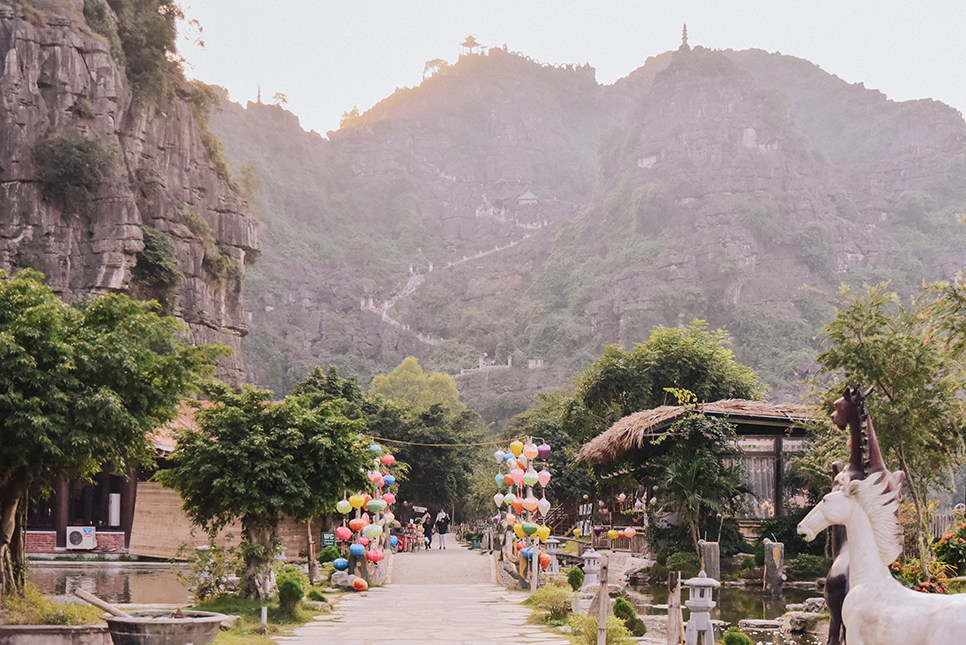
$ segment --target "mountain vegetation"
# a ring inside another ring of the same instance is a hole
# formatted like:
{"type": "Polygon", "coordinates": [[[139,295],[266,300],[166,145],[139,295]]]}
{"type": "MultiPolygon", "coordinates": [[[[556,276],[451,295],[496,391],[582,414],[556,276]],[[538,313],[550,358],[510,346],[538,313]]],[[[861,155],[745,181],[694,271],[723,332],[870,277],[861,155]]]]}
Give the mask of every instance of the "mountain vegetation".
{"type": "Polygon", "coordinates": [[[434,370],[453,375],[466,404],[500,425],[529,406],[536,389],[559,386],[597,358],[608,343],[631,349],[659,326],[676,327],[698,318],[729,332],[735,357],[765,380],[772,400],[800,395],[801,381],[816,372],[817,331],[833,318],[838,286],[890,281],[890,289],[908,295],[920,282],[949,277],[965,264],[966,126],[959,112],[935,101],[892,102],[879,92],[845,82],[804,60],[760,51],[713,51],[696,46],[662,54],[611,86],[598,85],[589,66],[539,64],[522,54],[496,49],[433,68],[419,86],[400,90],[325,136],[302,131],[295,117],[280,107],[251,103],[243,108],[221,96],[222,111],[209,120],[233,168],[252,167],[263,189],[254,197],[262,222],[263,261],[249,269],[244,288],[252,333],[245,340],[249,380],[285,393],[314,366],[331,364],[360,376],[363,384],[412,356],[434,370]]]}

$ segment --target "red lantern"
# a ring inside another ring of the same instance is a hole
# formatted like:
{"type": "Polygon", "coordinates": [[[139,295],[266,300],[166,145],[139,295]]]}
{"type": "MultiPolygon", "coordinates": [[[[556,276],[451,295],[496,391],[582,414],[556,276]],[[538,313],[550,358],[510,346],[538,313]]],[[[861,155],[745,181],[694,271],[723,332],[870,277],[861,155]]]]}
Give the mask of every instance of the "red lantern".
{"type": "Polygon", "coordinates": [[[349,523],[349,527],[353,532],[357,532],[362,530],[362,528],[368,524],[368,520],[363,517],[353,518],[349,523]]]}
{"type": "Polygon", "coordinates": [[[352,583],[353,587],[356,591],[364,591],[368,589],[368,583],[362,578],[355,578],[352,583]]]}
{"type": "Polygon", "coordinates": [[[352,531],[348,528],[344,526],[341,526],[336,529],[336,534],[339,539],[345,541],[351,539],[352,535],[352,531]]]}
{"type": "Polygon", "coordinates": [[[539,558],[540,566],[542,570],[546,571],[550,564],[552,559],[550,555],[545,552],[541,552],[539,558]]]}
{"type": "Polygon", "coordinates": [[[382,551],[378,549],[372,549],[367,552],[366,558],[372,562],[377,563],[382,559],[383,559],[384,555],[382,551]]]}
{"type": "Polygon", "coordinates": [[[516,543],[517,551],[522,551],[525,547],[526,549],[526,542],[523,540],[518,540],[516,543]]]}
{"type": "Polygon", "coordinates": [[[365,537],[360,537],[358,541],[362,546],[368,546],[369,544],[369,539],[365,537]]]}
{"type": "Polygon", "coordinates": [[[395,495],[391,493],[386,493],[382,495],[382,499],[388,504],[392,505],[395,501],[395,495]]]}

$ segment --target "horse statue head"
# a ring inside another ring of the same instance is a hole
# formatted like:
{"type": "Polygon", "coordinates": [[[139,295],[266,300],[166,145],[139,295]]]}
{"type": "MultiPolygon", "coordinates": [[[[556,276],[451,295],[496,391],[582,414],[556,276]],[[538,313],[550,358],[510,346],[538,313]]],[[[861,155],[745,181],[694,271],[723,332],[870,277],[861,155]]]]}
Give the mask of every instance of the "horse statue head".
{"type": "Polygon", "coordinates": [[[849,386],[844,389],[843,395],[833,403],[834,409],[832,416],[833,423],[842,430],[848,427],[850,434],[850,456],[846,469],[851,480],[863,479],[873,473],[885,471],[886,467],[880,451],[866,402],[867,396],[873,391],[871,387],[864,393],[854,386],[849,386]]]}

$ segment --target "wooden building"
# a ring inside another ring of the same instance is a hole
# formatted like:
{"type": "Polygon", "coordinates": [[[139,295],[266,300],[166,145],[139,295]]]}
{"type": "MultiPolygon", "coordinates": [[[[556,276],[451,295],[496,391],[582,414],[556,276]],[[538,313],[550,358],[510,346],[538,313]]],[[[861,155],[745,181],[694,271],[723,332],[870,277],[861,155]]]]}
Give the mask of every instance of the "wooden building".
{"type": "Polygon", "coordinates": [[[736,399],[731,399],[691,406],[664,406],[638,412],[623,418],[606,431],[583,446],[577,456],[577,461],[599,467],[614,464],[617,468],[629,458],[646,459],[646,453],[650,440],[665,432],[673,423],[692,411],[710,416],[726,418],[735,428],[742,454],[740,459],[745,477],[745,483],[754,493],[747,501],[744,514],[737,519],[753,522],[774,515],[785,514],[785,504],[782,479],[792,456],[803,451],[805,434],[804,423],[817,420],[817,410],[805,406],[783,405],[736,399]]]}

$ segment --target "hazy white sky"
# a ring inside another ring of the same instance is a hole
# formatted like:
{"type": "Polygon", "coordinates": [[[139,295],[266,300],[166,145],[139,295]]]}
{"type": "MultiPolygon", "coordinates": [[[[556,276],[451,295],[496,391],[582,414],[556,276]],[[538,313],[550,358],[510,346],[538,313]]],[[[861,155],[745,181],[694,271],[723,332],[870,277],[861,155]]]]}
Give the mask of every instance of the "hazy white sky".
{"type": "Polygon", "coordinates": [[[183,39],[180,49],[188,62],[188,76],[226,87],[235,102],[254,100],[260,84],[264,103],[279,91],[287,96],[287,108],[299,116],[302,127],[324,133],[337,127],[341,114],[355,106],[364,111],[399,87],[419,84],[426,61],[439,58],[455,63],[468,34],[486,46],[503,46],[545,63],[588,63],[597,69],[597,81],[608,85],[642,65],[647,58],[679,46],[682,24],[687,22],[690,44],[723,49],[757,48],[804,58],[851,83],[862,82],[896,100],[935,98],[966,113],[966,0],[641,0],[326,0],[183,0],[187,16],[202,23],[204,50],[183,39]]]}

